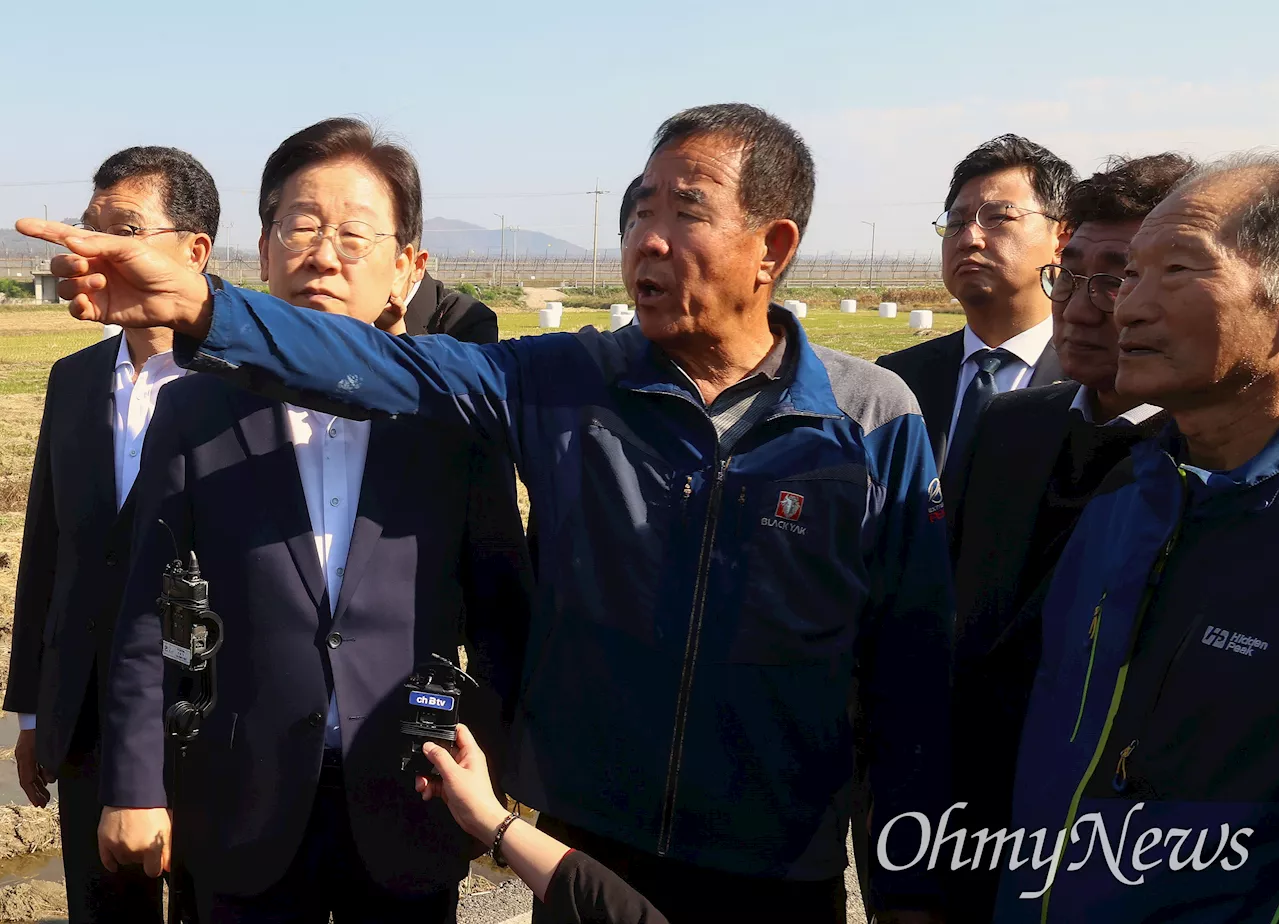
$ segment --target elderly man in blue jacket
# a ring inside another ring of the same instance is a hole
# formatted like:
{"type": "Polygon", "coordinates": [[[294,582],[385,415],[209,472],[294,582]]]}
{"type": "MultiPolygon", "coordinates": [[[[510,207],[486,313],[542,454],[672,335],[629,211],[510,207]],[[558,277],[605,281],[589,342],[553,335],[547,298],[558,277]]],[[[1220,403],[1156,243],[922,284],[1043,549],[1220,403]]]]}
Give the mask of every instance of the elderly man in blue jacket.
{"type": "MultiPolygon", "coordinates": [[[[1280,602],[1277,586],[1277,401],[1280,396],[1277,333],[1277,159],[1271,154],[1238,157],[1194,171],[1148,216],[1134,238],[1115,312],[1120,351],[1116,388],[1122,394],[1167,408],[1175,421],[1159,438],[1138,444],[1086,508],[1057,567],[1043,610],[1043,646],[1018,755],[1010,836],[1023,833],[1022,859],[1037,857],[1013,870],[1009,852],[998,859],[1004,872],[995,920],[1002,921],[1275,921],[1277,869],[1277,612],[1280,602]]],[[[969,843],[963,858],[977,864],[969,843]]]]}
{"type": "MultiPolygon", "coordinates": [[[[810,212],[815,175],[807,146],[790,127],[755,107],[735,104],[694,108],[670,118],[657,133],[624,242],[624,266],[640,322],[613,334],[584,331],[478,346],[439,337],[411,340],[309,312],[169,266],[124,242],[34,222],[21,228],[69,244],[57,267],[76,316],[176,328],[180,361],[299,403],[352,415],[412,414],[457,421],[508,447],[529,489],[539,525],[539,593],[516,724],[510,793],[542,810],[555,834],[612,865],[675,921],[791,919],[845,921],[844,855],[856,761],[870,773],[876,833],[903,812],[937,813],[947,800],[948,698],[952,603],[941,495],[918,405],[898,377],[869,363],[809,344],[797,320],[770,303],[774,288],[795,254],[810,212]],[[865,740],[856,741],[848,717],[856,703],[868,720],[865,740]]],[[[938,889],[898,824],[871,877],[882,921],[931,919],[938,889]]]]}

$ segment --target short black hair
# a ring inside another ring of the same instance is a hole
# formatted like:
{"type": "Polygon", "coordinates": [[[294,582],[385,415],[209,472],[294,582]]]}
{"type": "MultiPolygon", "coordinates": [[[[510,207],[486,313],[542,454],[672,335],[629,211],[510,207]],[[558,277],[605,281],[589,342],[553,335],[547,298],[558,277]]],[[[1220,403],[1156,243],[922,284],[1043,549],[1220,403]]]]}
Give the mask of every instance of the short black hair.
{"type": "Polygon", "coordinates": [[[944,208],[950,210],[964,185],[974,179],[1012,168],[1021,167],[1027,170],[1032,188],[1040,207],[1053,218],[1061,219],[1066,192],[1077,180],[1077,175],[1069,164],[1044,147],[1016,134],[1004,134],[981,145],[963,158],[954,169],[944,208]]]}
{"type": "Polygon", "coordinates": [[[740,187],[741,204],[748,217],[758,224],[779,219],[789,219],[795,222],[802,238],[811,213],[815,186],[815,170],[811,153],[802,138],[791,126],[760,108],[742,103],[728,103],[702,106],[686,109],[663,122],[656,132],[650,156],[669,145],[694,136],[723,135],[741,142],[744,146],[740,187]]]}
{"type": "Polygon", "coordinates": [[[1104,163],[1102,170],[1072,186],[1065,196],[1063,219],[1074,228],[1086,222],[1123,222],[1143,219],[1195,165],[1192,159],[1172,152],[1131,159],[1114,155],[1104,163]]]}
{"type": "Polygon", "coordinates": [[[643,181],[643,174],[633,179],[625,191],[622,198],[619,217],[619,234],[625,234],[628,219],[635,208],[635,193],[643,181]]]}
{"type": "Polygon", "coordinates": [[[135,146],[117,152],[103,162],[93,176],[93,186],[99,190],[108,190],[127,180],[150,180],[157,183],[166,214],[174,227],[207,235],[215,241],[220,217],[220,200],[215,182],[204,166],[189,153],[172,147],[152,146],[135,146]]]}
{"type": "Polygon", "coordinates": [[[408,150],[362,120],[351,118],[330,118],[303,129],[284,140],[268,158],[262,173],[258,210],[264,233],[268,231],[275,218],[284,186],[290,177],[309,166],[331,160],[350,159],[363,162],[378,174],[387,185],[393,203],[396,241],[402,247],[419,243],[423,227],[421,182],[417,162],[408,150]]]}

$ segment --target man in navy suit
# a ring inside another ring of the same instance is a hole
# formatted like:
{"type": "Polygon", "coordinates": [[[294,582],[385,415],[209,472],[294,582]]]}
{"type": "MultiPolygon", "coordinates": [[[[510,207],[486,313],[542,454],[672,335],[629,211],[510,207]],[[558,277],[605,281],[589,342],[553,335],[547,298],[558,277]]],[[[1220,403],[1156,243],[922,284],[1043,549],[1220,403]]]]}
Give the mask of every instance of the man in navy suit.
{"type": "MultiPolygon", "coordinates": [[[[481,689],[463,695],[462,715],[488,747],[503,748],[505,723],[514,710],[527,627],[530,578],[510,463],[462,431],[413,419],[355,422],[273,401],[205,376],[192,376],[160,404],[143,465],[148,487],[138,497],[135,562],[122,609],[109,697],[100,838],[104,856],[163,866],[169,838],[166,804],[174,808],[178,846],[193,876],[204,921],[238,921],[453,921],[458,882],[485,847],[458,828],[442,805],[421,802],[411,774],[400,771],[403,681],[434,653],[454,659],[463,643],[481,689]],[[171,528],[181,551],[194,550],[210,587],[210,604],[225,623],[218,703],[185,758],[181,791],[168,802],[163,775],[164,670],[156,603],[160,571],[175,554],[171,528]]],[[[312,126],[287,139],[266,162],[260,199],[262,268],[271,291],[296,306],[349,315],[370,323],[400,316],[422,219],[418,171],[410,155],[355,120],[335,119],[312,126]]]]}
{"type": "MultiPolygon", "coordinates": [[[[56,779],[69,917],[72,924],[100,921],[160,922],[160,886],[137,868],[105,869],[97,845],[101,695],[106,685],[115,619],[127,577],[134,504],[131,493],[158,395],[185,372],[173,361],[171,331],[146,327],[116,334],[58,361],[51,370],[29,493],[15,602],[13,642],[3,708],[19,714],[20,731],[15,752],[19,780],[32,805],[43,806],[50,800],[49,783],[56,779]]],[[[94,191],[82,217],[84,227],[131,237],[199,272],[211,254],[220,213],[218,192],[212,177],[190,154],[173,148],[147,146],[124,149],[105,160],[93,177],[94,191]]]]}

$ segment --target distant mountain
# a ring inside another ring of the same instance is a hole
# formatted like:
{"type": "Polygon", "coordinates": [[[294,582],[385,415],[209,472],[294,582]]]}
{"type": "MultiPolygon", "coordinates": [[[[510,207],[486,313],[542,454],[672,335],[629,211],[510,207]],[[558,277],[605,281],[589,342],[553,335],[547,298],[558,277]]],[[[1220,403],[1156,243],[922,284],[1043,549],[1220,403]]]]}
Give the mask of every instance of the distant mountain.
{"type": "MultiPolygon", "coordinates": [[[[505,234],[505,249],[501,231],[458,220],[436,217],[423,222],[423,245],[434,256],[466,257],[470,251],[479,258],[489,255],[495,258],[504,250],[509,259],[515,254],[529,258],[544,257],[589,256],[591,250],[542,232],[508,227],[505,234]]],[[[0,258],[7,253],[11,257],[42,256],[46,250],[45,243],[27,238],[13,230],[0,228],[0,258]]],[[[233,258],[257,260],[257,249],[233,246],[231,251],[233,258]]],[[[224,260],[227,255],[227,246],[219,242],[215,249],[216,256],[224,260]]],[[[615,246],[611,251],[601,248],[600,257],[618,254],[615,246]]]]}
{"type": "Polygon", "coordinates": [[[590,250],[553,236],[533,230],[506,228],[504,243],[501,229],[489,229],[459,220],[436,217],[423,222],[423,246],[434,256],[464,257],[471,253],[478,257],[489,255],[496,257],[505,252],[507,256],[517,255],[531,258],[551,256],[556,257],[590,255],[590,250]]]}

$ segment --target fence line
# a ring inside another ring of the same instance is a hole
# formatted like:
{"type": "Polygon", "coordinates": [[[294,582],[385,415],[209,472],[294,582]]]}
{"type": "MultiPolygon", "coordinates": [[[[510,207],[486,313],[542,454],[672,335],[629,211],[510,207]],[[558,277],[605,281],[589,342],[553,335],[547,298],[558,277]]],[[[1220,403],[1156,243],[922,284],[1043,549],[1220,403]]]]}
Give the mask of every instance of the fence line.
{"type": "MultiPolygon", "coordinates": [[[[594,278],[598,285],[613,286],[622,285],[621,261],[615,258],[597,260],[594,271],[591,257],[511,258],[504,260],[493,258],[441,256],[430,259],[429,272],[447,285],[470,283],[483,286],[518,285],[555,288],[590,286],[594,278]]],[[[875,286],[908,287],[936,286],[941,284],[941,268],[936,256],[924,257],[912,254],[878,254],[873,261],[865,256],[799,256],[793,263],[784,285],[827,287],[875,286]]],[[[260,282],[258,258],[238,255],[229,260],[213,258],[208,270],[235,284],[260,282]]],[[[29,282],[34,272],[48,272],[48,261],[34,256],[0,256],[0,276],[29,282]]]]}

